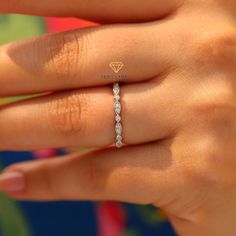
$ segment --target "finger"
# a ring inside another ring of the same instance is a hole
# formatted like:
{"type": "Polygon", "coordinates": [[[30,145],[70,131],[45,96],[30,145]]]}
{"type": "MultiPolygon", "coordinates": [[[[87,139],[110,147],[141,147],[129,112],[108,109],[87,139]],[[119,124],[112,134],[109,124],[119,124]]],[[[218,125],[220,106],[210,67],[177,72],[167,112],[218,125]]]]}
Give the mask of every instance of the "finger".
{"type": "Polygon", "coordinates": [[[167,188],[169,188],[168,182],[171,177],[174,167],[169,170],[168,167],[171,161],[171,155],[168,146],[151,143],[139,146],[135,146],[125,147],[117,151],[112,148],[101,150],[89,151],[85,153],[72,155],[65,158],[59,158],[42,161],[33,161],[14,165],[7,170],[0,178],[0,189],[19,199],[42,200],[60,200],[64,199],[77,200],[115,200],[140,203],[148,203],[155,202],[158,197],[163,195],[167,188]]]}
{"type": "MultiPolygon", "coordinates": [[[[0,150],[27,150],[50,147],[73,147],[79,146],[88,147],[105,146],[113,144],[115,139],[115,115],[113,106],[114,102],[112,87],[89,88],[72,91],[58,93],[35,98],[4,106],[0,109],[0,150]]],[[[127,144],[134,144],[148,142],[168,137],[173,133],[178,125],[178,99],[174,96],[169,98],[165,95],[170,93],[174,88],[167,83],[159,84],[154,82],[152,83],[125,84],[120,87],[121,117],[123,142],[127,144]],[[174,120],[171,114],[176,114],[174,120]],[[175,100],[176,107],[172,105],[175,100]],[[159,102],[153,103],[154,100],[159,102]]]]}
{"type": "MultiPolygon", "coordinates": [[[[82,87],[95,86],[108,84],[118,80],[130,83],[149,79],[157,76],[169,67],[174,57],[173,50],[167,50],[166,43],[171,36],[164,27],[159,27],[157,30],[161,36],[157,38],[153,38],[153,31],[148,26],[120,25],[112,25],[79,30],[71,32],[52,34],[40,37],[35,39],[7,45],[0,48],[0,87],[5,88],[0,90],[0,96],[7,96],[26,93],[32,93],[45,91],[60,90],[82,87]],[[110,62],[120,62],[124,65],[119,72],[111,69],[110,62]],[[141,36],[139,30],[144,31],[141,36]],[[150,40],[149,35],[154,39],[150,40]]],[[[175,44],[168,44],[169,48],[174,48],[175,44]]]]}
{"type": "Polygon", "coordinates": [[[23,163],[10,166],[0,177],[0,190],[5,192],[14,198],[28,200],[112,200],[143,204],[153,204],[165,210],[168,215],[175,216],[179,219],[186,220],[193,222],[200,222],[212,212],[216,205],[213,203],[205,206],[206,195],[209,191],[209,182],[213,183],[215,179],[208,180],[207,184],[203,184],[203,176],[207,174],[208,165],[202,163],[202,158],[197,158],[201,152],[194,152],[194,157],[190,155],[189,149],[185,147],[189,135],[180,135],[180,136],[165,140],[141,145],[127,146],[118,150],[111,148],[89,151],[85,153],[70,155],[65,158],[61,158],[23,163]]]}
{"type": "Polygon", "coordinates": [[[175,10],[183,1],[181,0],[167,0],[163,1],[159,0],[140,1],[133,0],[111,1],[107,0],[103,1],[95,0],[97,1],[88,1],[78,0],[74,1],[56,0],[45,0],[36,2],[32,0],[26,0],[22,1],[14,0],[10,0],[8,1],[1,1],[0,4],[1,13],[17,13],[35,15],[43,15],[50,16],[54,15],[63,16],[74,16],[95,21],[104,22],[119,22],[153,20],[164,16],[175,10]]]}

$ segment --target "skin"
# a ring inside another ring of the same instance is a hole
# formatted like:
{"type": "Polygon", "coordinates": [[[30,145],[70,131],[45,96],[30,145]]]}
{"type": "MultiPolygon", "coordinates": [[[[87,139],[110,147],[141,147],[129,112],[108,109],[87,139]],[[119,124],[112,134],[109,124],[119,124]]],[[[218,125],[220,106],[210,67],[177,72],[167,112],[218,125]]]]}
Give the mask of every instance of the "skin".
{"type": "Polygon", "coordinates": [[[83,153],[70,154],[67,157],[16,164],[6,169],[0,177],[0,188],[12,197],[19,199],[42,200],[113,200],[143,204],[152,204],[163,209],[167,214],[179,236],[219,236],[236,234],[236,157],[236,81],[236,2],[232,0],[175,0],[150,0],[134,4],[132,0],[110,1],[90,1],[74,0],[70,2],[63,0],[47,0],[39,1],[27,0],[21,1],[9,0],[0,2],[0,12],[5,13],[20,13],[37,15],[64,16],[76,16],[95,21],[105,23],[101,26],[61,33],[47,35],[27,41],[11,43],[0,47],[0,96],[7,96],[46,92],[51,91],[38,97],[2,106],[0,110],[0,150],[30,150],[38,148],[83,146],[93,148],[83,153]],[[118,150],[111,145],[115,140],[112,84],[116,81],[123,82],[121,86],[122,120],[124,131],[123,136],[126,146],[118,150]],[[125,65],[121,73],[127,75],[128,79],[102,79],[101,74],[111,73],[108,64],[113,61],[122,61],[125,65]]]}

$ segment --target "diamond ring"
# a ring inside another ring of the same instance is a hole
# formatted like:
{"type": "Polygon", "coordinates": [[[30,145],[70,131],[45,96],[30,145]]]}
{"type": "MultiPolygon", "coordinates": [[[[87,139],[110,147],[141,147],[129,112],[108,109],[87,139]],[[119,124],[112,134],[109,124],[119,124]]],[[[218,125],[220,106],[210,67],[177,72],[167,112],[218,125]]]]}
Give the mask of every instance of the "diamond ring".
{"type": "Polygon", "coordinates": [[[122,132],[121,115],[121,111],[120,94],[120,88],[119,83],[115,82],[113,85],[114,103],[115,119],[116,123],[115,126],[116,140],[115,142],[116,148],[121,148],[123,144],[122,141],[122,132]]]}

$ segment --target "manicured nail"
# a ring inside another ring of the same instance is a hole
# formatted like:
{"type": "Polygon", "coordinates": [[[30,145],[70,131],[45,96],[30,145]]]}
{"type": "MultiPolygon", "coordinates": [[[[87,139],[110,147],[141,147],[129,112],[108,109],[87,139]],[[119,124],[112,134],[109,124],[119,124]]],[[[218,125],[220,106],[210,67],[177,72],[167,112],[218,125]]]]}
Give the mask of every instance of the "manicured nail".
{"type": "Polygon", "coordinates": [[[25,189],[25,177],[23,173],[19,172],[6,172],[0,175],[0,190],[6,192],[11,192],[16,193],[23,192],[25,189]]]}

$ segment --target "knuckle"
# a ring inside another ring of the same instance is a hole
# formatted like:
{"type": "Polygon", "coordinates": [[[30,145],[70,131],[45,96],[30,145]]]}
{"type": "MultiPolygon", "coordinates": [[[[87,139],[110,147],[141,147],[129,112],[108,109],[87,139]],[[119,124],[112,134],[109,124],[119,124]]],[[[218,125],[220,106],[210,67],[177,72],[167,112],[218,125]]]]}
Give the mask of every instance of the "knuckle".
{"type": "Polygon", "coordinates": [[[96,199],[101,193],[105,194],[104,193],[106,187],[106,183],[107,175],[109,174],[109,170],[101,164],[100,160],[96,158],[90,157],[89,159],[85,154],[85,157],[82,157],[79,162],[81,172],[79,174],[81,188],[82,188],[86,198],[91,198],[96,199]]]}
{"type": "Polygon", "coordinates": [[[55,169],[55,163],[46,161],[41,159],[40,164],[38,167],[38,173],[40,174],[40,178],[42,178],[41,185],[42,183],[41,190],[38,191],[40,191],[42,195],[47,195],[46,200],[47,198],[52,199],[67,199],[69,195],[67,192],[63,191],[64,189],[59,187],[56,180],[54,175],[52,174],[55,169]]]}
{"type": "Polygon", "coordinates": [[[231,30],[227,31],[225,29],[225,32],[209,32],[206,34],[200,36],[193,40],[194,44],[192,52],[192,57],[195,63],[196,64],[202,66],[202,67],[207,66],[214,66],[223,67],[235,64],[233,58],[234,56],[235,58],[236,44],[236,35],[235,30],[231,30]]]}
{"type": "Polygon", "coordinates": [[[49,106],[48,113],[49,120],[55,130],[61,134],[66,135],[73,135],[78,134],[84,131],[86,125],[86,121],[85,117],[87,112],[88,106],[88,98],[86,95],[86,99],[81,93],[80,95],[76,94],[72,94],[65,97],[55,99],[49,106]]]}
{"type": "Polygon", "coordinates": [[[63,79],[71,79],[75,78],[76,74],[77,74],[78,68],[81,64],[82,61],[80,57],[84,56],[84,41],[82,36],[79,40],[77,33],[71,33],[59,34],[49,38],[45,46],[47,51],[45,60],[49,74],[55,75],[56,73],[56,78],[63,79]]]}
{"type": "Polygon", "coordinates": [[[232,166],[232,160],[233,162],[232,154],[227,150],[229,147],[225,141],[222,138],[208,135],[208,137],[201,138],[199,142],[195,143],[194,147],[192,150],[191,162],[194,160],[194,168],[191,164],[191,168],[186,172],[188,179],[192,180],[193,184],[203,188],[203,189],[207,189],[210,185],[212,192],[224,188],[230,185],[235,178],[231,178],[233,173],[235,176],[232,166]]]}
{"type": "Polygon", "coordinates": [[[220,83],[218,79],[213,78],[213,79],[208,81],[204,81],[203,85],[201,86],[194,92],[190,102],[190,112],[196,117],[205,123],[209,125],[208,127],[223,131],[228,131],[229,128],[231,128],[234,122],[235,112],[235,107],[232,103],[233,100],[235,100],[235,93],[232,87],[227,85],[224,81],[220,81],[220,83]]]}
{"type": "Polygon", "coordinates": [[[220,159],[222,154],[223,154],[223,149],[224,149],[220,139],[217,139],[217,138],[213,136],[208,136],[210,137],[206,137],[200,142],[196,146],[196,154],[197,154],[199,158],[203,160],[203,164],[212,165],[216,164],[216,161],[220,159]]]}
{"type": "Polygon", "coordinates": [[[217,184],[215,185],[221,187],[226,187],[230,185],[235,179],[235,163],[234,158],[230,150],[232,150],[225,140],[221,138],[215,138],[218,139],[218,140],[208,147],[208,151],[205,152],[205,156],[203,156],[204,160],[205,172],[208,179],[213,179],[212,183],[213,182],[217,184]]]}
{"type": "Polygon", "coordinates": [[[59,191],[58,193],[57,188],[53,187],[56,185],[53,182],[53,181],[51,177],[51,173],[48,167],[47,163],[43,162],[41,162],[40,168],[41,172],[41,175],[43,179],[44,189],[45,192],[52,197],[57,197],[58,199],[59,195],[59,191]]]}

